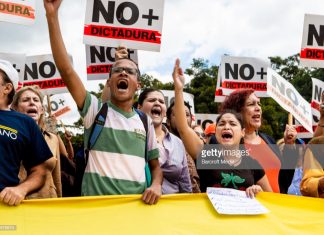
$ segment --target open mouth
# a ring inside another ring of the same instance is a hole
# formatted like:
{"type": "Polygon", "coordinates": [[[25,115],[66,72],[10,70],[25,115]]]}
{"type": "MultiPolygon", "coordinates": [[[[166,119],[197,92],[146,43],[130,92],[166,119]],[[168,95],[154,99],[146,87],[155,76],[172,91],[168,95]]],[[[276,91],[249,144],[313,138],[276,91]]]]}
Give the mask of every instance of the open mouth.
{"type": "Polygon", "coordinates": [[[228,132],[223,132],[222,134],[222,138],[226,140],[229,140],[233,138],[233,137],[232,133],[228,132]]]}
{"type": "Polygon", "coordinates": [[[152,116],[155,117],[160,117],[162,112],[160,108],[158,107],[153,107],[151,111],[152,116]]]}
{"type": "Polygon", "coordinates": [[[30,108],[32,109],[28,109],[27,112],[28,115],[34,115],[38,114],[37,109],[35,108],[30,108]]]}
{"type": "Polygon", "coordinates": [[[127,90],[128,86],[128,81],[126,80],[119,80],[117,84],[117,86],[118,90],[122,90],[123,91],[127,90]]]}
{"type": "Polygon", "coordinates": [[[252,118],[255,119],[260,119],[261,117],[261,115],[259,114],[255,115],[253,115],[252,118]]]}

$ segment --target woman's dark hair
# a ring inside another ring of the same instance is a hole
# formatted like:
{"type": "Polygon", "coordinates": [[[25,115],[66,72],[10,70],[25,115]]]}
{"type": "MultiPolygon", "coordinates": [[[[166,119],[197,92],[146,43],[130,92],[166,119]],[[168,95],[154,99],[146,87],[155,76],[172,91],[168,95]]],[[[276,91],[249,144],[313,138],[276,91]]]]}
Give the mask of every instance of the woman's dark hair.
{"type": "Polygon", "coordinates": [[[11,92],[9,93],[7,99],[8,97],[8,103],[7,103],[8,105],[12,103],[14,95],[15,95],[15,90],[14,86],[12,82],[9,78],[5,72],[0,69],[0,75],[2,76],[4,84],[11,83],[13,86],[13,88],[11,92]]]}
{"type": "Polygon", "coordinates": [[[227,110],[229,109],[234,110],[239,113],[241,113],[247,98],[253,93],[255,92],[254,89],[240,89],[231,93],[224,101],[221,107],[220,111],[223,112],[223,110],[227,110]]]}
{"type": "MultiPolygon", "coordinates": [[[[170,120],[171,118],[172,110],[175,104],[173,101],[168,108],[166,114],[167,119],[170,120]]],[[[184,105],[188,108],[190,115],[191,116],[192,116],[191,109],[191,105],[188,103],[190,102],[184,101],[184,105]]]]}
{"type": "Polygon", "coordinates": [[[149,94],[156,91],[161,93],[163,96],[163,92],[162,94],[161,90],[152,88],[146,88],[140,93],[137,103],[142,106],[145,99],[147,98],[148,94],[149,94]]]}
{"type": "Polygon", "coordinates": [[[227,110],[222,111],[222,113],[219,113],[221,114],[217,117],[216,122],[216,127],[223,115],[230,113],[228,114],[233,114],[235,117],[239,122],[241,126],[241,130],[242,129],[244,128],[243,115],[242,117],[241,113],[239,113],[234,110],[230,109],[225,109],[227,110]]]}

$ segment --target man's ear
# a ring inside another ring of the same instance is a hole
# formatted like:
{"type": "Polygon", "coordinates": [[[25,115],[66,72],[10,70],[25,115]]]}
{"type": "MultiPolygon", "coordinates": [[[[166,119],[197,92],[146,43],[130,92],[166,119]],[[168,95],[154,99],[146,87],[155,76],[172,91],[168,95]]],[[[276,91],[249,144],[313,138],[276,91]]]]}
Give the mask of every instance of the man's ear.
{"type": "Polygon", "coordinates": [[[12,83],[6,83],[3,90],[4,90],[4,94],[7,95],[11,93],[11,92],[14,88],[12,83]]]}

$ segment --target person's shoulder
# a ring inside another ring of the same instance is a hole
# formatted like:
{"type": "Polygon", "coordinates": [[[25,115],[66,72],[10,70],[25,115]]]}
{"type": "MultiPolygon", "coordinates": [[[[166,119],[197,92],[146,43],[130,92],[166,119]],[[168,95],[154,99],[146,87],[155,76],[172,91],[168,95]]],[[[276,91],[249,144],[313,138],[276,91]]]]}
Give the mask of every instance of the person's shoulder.
{"type": "Polygon", "coordinates": [[[182,140],[178,137],[172,133],[170,132],[167,133],[171,136],[170,137],[171,141],[177,142],[182,144],[182,140]]]}
{"type": "Polygon", "coordinates": [[[262,132],[260,132],[258,133],[261,138],[268,144],[276,144],[276,140],[275,142],[274,138],[267,134],[262,132]]]}
{"type": "Polygon", "coordinates": [[[6,111],[6,115],[12,117],[10,118],[15,118],[19,120],[20,121],[24,121],[30,123],[36,124],[37,125],[35,121],[32,118],[25,114],[18,112],[14,110],[9,110],[11,111],[6,111]]]}
{"type": "Polygon", "coordinates": [[[58,134],[56,134],[52,132],[48,131],[44,131],[45,136],[48,136],[49,138],[54,140],[57,141],[59,140],[59,138],[58,134]]]}

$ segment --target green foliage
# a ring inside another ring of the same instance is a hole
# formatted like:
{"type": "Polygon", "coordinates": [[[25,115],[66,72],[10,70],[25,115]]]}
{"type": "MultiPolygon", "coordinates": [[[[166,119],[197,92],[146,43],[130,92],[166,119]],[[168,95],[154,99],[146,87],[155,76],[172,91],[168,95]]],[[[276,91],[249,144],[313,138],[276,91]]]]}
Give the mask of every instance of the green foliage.
{"type": "Polygon", "coordinates": [[[217,78],[218,68],[217,66],[209,66],[208,61],[201,58],[197,59],[193,59],[193,63],[191,64],[191,68],[185,69],[185,74],[189,75],[192,79],[188,85],[186,86],[185,91],[194,95],[195,111],[197,113],[217,113],[218,109],[218,104],[214,102],[214,97],[216,85],[217,78]]]}
{"type": "Polygon", "coordinates": [[[141,83],[142,89],[149,88],[162,89],[163,83],[157,79],[152,76],[147,74],[143,74],[141,77],[141,83]]]}

